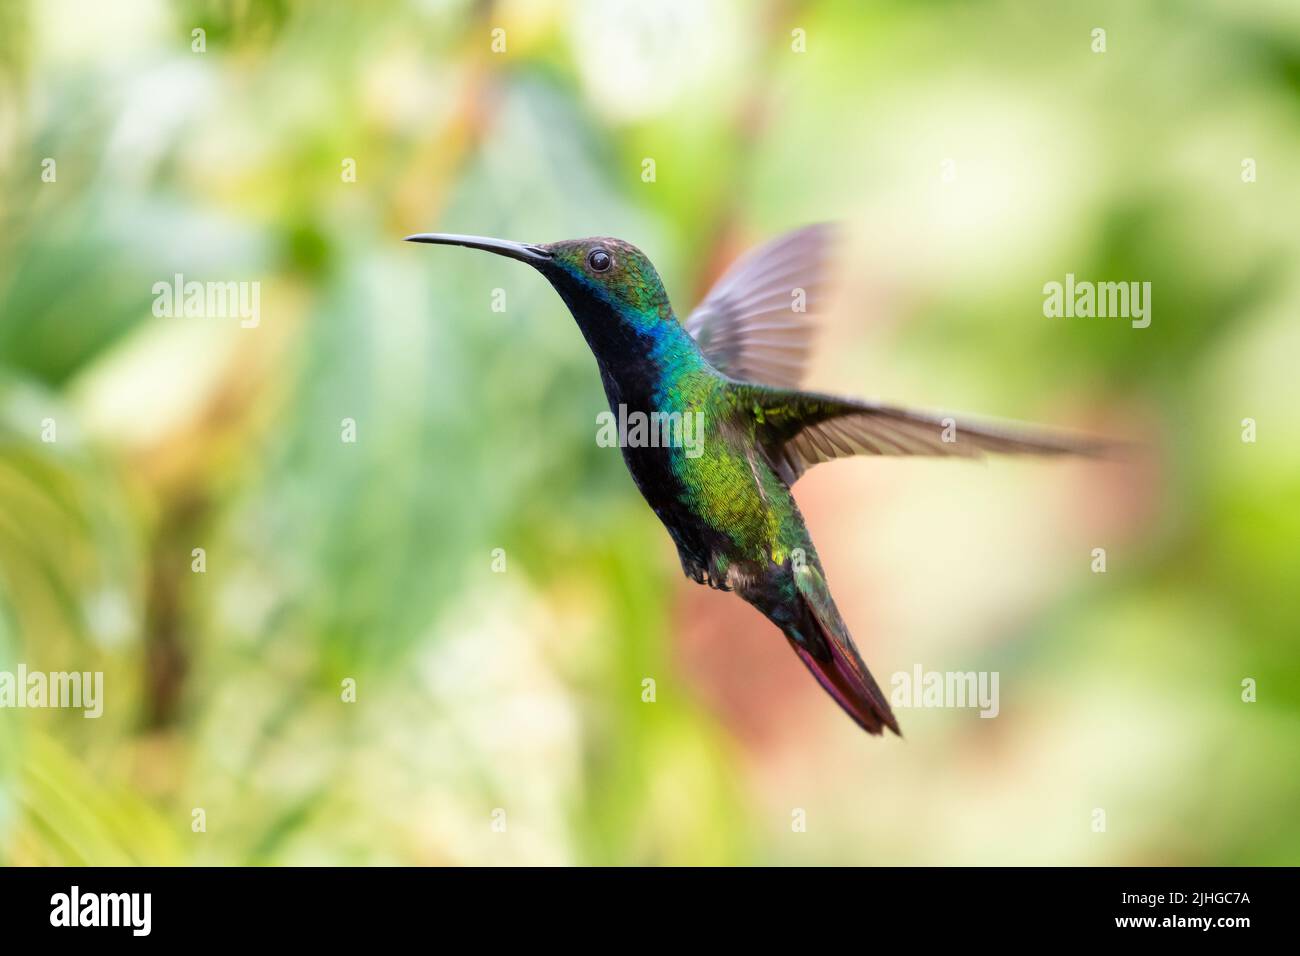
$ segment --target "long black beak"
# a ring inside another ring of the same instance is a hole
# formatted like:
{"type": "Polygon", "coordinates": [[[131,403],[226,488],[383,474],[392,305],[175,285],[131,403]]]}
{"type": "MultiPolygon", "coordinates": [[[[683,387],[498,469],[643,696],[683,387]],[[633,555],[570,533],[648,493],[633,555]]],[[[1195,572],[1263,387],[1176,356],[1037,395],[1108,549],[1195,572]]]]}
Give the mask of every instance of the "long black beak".
{"type": "Polygon", "coordinates": [[[487,251],[534,265],[539,265],[549,261],[551,257],[549,253],[537,246],[493,238],[463,235],[424,233],[405,237],[405,241],[434,244],[455,245],[487,251]]]}

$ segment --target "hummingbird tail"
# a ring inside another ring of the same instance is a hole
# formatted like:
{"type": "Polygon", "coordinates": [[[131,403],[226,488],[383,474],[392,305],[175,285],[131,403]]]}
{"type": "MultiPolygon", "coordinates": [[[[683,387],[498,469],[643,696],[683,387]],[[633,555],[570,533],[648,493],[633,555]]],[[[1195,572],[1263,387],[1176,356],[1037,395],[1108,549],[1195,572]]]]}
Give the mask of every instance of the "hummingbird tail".
{"type": "Polygon", "coordinates": [[[800,612],[794,621],[781,627],[794,650],[822,686],[860,727],[870,734],[880,735],[885,727],[901,737],[901,731],[884,694],[862,660],[850,635],[832,600],[824,580],[816,568],[806,567],[794,574],[800,612]]]}

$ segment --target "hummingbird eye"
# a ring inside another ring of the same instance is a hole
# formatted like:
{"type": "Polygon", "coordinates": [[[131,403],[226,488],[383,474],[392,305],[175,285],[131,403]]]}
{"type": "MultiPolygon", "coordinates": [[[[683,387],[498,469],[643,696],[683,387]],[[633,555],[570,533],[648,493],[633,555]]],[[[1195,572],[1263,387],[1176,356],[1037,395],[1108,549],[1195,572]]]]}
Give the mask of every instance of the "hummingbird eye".
{"type": "Polygon", "coordinates": [[[606,271],[611,267],[613,260],[609,253],[603,249],[598,248],[591,251],[588,257],[588,263],[591,269],[596,272],[602,272],[606,271]]]}

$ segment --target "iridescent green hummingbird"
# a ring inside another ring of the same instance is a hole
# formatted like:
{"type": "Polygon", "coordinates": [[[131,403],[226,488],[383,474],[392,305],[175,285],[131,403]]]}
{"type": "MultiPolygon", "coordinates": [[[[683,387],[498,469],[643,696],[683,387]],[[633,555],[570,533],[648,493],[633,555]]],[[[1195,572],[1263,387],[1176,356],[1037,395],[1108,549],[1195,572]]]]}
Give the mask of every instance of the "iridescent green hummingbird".
{"type": "Polygon", "coordinates": [[[567,305],[595,357],[613,415],[697,415],[704,440],[694,449],[672,442],[622,442],[622,454],[635,483],[676,544],[685,574],[698,583],[735,592],[771,620],[784,634],[799,657],[834,700],[868,733],[901,732],[887,700],[863,661],[833,601],[817,553],[790,488],[811,465],[850,454],[981,457],[986,452],[1052,454],[1091,452],[1101,447],[1094,442],[1015,427],[988,424],[800,390],[833,236],[830,226],[815,225],[782,236],[741,259],[725,273],[684,323],[679,321],[654,266],[642,252],[622,240],[600,237],[533,245],[491,238],[448,234],[417,234],[407,241],[470,247],[526,262],[546,277],[567,305]]]}

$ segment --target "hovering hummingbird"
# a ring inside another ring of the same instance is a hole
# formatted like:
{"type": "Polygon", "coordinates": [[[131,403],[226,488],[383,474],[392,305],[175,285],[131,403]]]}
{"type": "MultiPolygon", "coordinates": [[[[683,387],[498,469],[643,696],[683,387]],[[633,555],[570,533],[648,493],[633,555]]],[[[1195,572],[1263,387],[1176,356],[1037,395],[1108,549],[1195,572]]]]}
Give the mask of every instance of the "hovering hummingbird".
{"type": "Polygon", "coordinates": [[[661,443],[622,443],[621,450],[633,480],[676,544],[683,570],[693,581],[738,594],[775,624],[825,690],[868,734],[881,734],[883,726],[902,736],[886,698],[864,663],[835,604],[791,487],[811,465],[851,454],[979,457],[988,452],[1044,454],[1085,453],[1099,449],[1098,443],[1025,428],[982,423],[800,390],[833,237],[830,226],[814,225],[784,235],[741,258],[717,282],[685,322],[679,322],[655,267],[638,248],[606,236],[533,245],[491,238],[449,234],[416,234],[406,241],[468,247],[523,261],[547,278],[568,307],[594,355],[612,413],[702,414],[703,446],[689,450],[661,443]]]}

